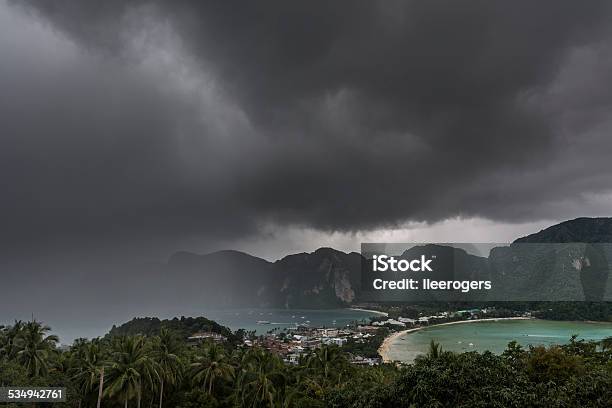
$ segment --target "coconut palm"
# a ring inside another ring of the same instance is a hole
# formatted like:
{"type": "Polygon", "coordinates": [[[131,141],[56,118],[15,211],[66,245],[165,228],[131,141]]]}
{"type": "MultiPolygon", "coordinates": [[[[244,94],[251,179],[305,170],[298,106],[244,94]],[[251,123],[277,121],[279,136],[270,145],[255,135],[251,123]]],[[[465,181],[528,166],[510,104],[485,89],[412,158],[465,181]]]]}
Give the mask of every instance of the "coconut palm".
{"type": "Polygon", "coordinates": [[[16,342],[24,326],[23,322],[19,320],[15,320],[14,326],[3,327],[0,331],[0,358],[10,359],[14,358],[17,351],[16,342]]]}
{"type": "Polygon", "coordinates": [[[49,370],[52,354],[56,351],[55,347],[59,340],[57,335],[47,335],[51,328],[33,320],[25,324],[15,337],[13,344],[14,350],[12,351],[15,355],[17,362],[25,368],[30,378],[47,375],[49,370]]]}
{"type": "Polygon", "coordinates": [[[181,351],[181,346],[176,336],[169,329],[162,328],[159,335],[153,340],[153,358],[157,364],[160,384],[159,391],[159,407],[162,408],[164,392],[164,386],[167,384],[174,384],[182,377],[181,362],[178,356],[181,351]]]}
{"type": "Polygon", "coordinates": [[[338,346],[325,346],[318,349],[307,358],[306,363],[306,367],[318,373],[320,373],[325,380],[329,380],[335,377],[339,381],[347,367],[347,360],[338,346]]]}
{"type": "Polygon", "coordinates": [[[107,378],[109,384],[104,393],[111,397],[119,397],[126,408],[130,399],[137,398],[137,407],[140,407],[143,387],[147,385],[151,385],[157,382],[158,374],[155,363],[149,354],[150,350],[143,336],[128,336],[119,338],[114,341],[113,348],[112,362],[109,369],[107,378]]]}
{"type": "Polygon", "coordinates": [[[237,382],[235,399],[236,397],[238,405],[252,407],[274,407],[290,400],[291,396],[285,394],[287,382],[284,364],[277,355],[257,349],[245,353],[243,360],[244,365],[240,377],[237,382]]]}
{"type": "Polygon", "coordinates": [[[202,353],[195,357],[195,362],[191,364],[193,375],[193,381],[197,384],[201,385],[208,394],[212,395],[214,390],[215,384],[221,381],[230,381],[234,379],[235,370],[231,363],[222,346],[214,343],[203,344],[199,351],[202,353]]]}
{"type": "Polygon", "coordinates": [[[104,374],[105,367],[108,363],[104,358],[103,348],[98,339],[91,342],[84,342],[77,340],[73,348],[73,365],[70,371],[83,400],[97,388],[98,389],[97,398],[97,407],[100,407],[103,394],[104,374]]]}
{"type": "Polygon", "coordinates": [[[0,361],[7,358],[5,350],[7,347],[9,340],[7,334],[8,329],[4,326],[0,326],[0,361]]]}
{"type": "Polygon", "coordinates": [[[431,340],[429,348],[427,355],[430,358],[435,359],[441,356],[442,354],[442,349],[439,343],[438,343],[433,340],[431,340]]]}

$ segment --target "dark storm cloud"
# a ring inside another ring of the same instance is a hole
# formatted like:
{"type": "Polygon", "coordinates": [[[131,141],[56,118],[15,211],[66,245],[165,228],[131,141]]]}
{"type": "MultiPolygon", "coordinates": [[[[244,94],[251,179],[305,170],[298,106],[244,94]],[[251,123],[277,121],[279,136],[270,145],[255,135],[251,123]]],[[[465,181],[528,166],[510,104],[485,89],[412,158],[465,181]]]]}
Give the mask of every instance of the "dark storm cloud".
{"type": "Polygon", "coordinates": [[[76,44],[72,62],[60,61],[44,66],[45,58],[19,49],[13,62],[3,58],[2,86],[10,97],[2,99],[1,180],[5,197],[0,206],[7,219],[4,241],[82,237],[100,237],[114,241],[193,235],[221,238],[253,233],[259,223],[296,224],[322,229],[355,230],[388,226],[408,220],[434,221],[455,216],[477,216],[514,221],[566,215],[553,213],[559,200],[576,199],[576,209],[582,196],[612,190],[606,149],[611,148],[605,111],[609,103],[607,69],[582,69],[582,61],[589,59],[593,67],[612,67],[604,46],[610,44],[610,13],[604,2],[436,2],[195,2],[115,1],[93,2],[76,1],[14,2],[11,7],[49,24],[76,44]],[[42,65],[26,66],[28,58],[42,65]]]}

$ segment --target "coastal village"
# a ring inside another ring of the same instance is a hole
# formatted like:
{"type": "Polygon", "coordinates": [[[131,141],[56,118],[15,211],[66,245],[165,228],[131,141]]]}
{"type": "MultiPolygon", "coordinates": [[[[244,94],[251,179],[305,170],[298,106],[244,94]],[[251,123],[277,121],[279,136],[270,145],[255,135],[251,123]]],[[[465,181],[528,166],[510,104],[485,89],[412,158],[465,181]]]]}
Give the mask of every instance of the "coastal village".
{"type": "MultiPolygon", "coordinates": [[[[412,318],[399,316],[391,319],[387,313],[379,312],[380,316],[372,318],[369,323],[355,322],[344,327],[312,327],[305,323],[297,324],[293,327],[282,329],[273,329],[262,335],[257,335],[253,332],[243,340],[243,347],[260,347],[277,354],[288,364],[297,364],[303,356],[324,345],[333,345],[341,347],[351,355],[350,361],[354,364],[371,366],[390,361],[386,356],[386,351],[389,342],[401,333],[418,330],[432,325],[449,324],[479,320],[518,319],[531,319],[531,312],[516,312],[500,314],[495,308],[485,308],[451,311],[445,311],[430,315],[424,315],[412,318]]],[[[193,343],[207,341],[224,342],[226,338],[216,333],[194,333],[188,340],[193,343]]],[[[259,321],[258,324],[263,325],[270,324],[266,321],[259,321]]]]}
{"type": "MultiPolygon", "coordinates": [[[[281,356],[286,363],[291,364],[297,364],[302,356],[324,345],[335,345],[341,347],[346,346],[349,341],[357,343],[365,343],[375,336],[379,328],[375,326],[367,325],[359,325],[342,328],[311,327],[300,325],[294,328],[290,328],[278,333],[268,333],[262,336],[256,337],[245,341],[245,346],[250,347],[257,346],[262,347],[281,356]]],[[[356,364],[374,365],[380,363],[380,359],[355,355],[351,361],[356,364]]]]}

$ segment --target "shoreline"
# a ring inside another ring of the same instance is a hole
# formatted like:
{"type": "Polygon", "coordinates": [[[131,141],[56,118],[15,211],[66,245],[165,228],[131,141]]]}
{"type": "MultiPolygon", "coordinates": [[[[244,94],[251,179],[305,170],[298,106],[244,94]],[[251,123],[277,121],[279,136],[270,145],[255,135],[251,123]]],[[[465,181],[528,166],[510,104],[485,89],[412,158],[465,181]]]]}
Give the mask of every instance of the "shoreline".
{"type": "Polygon", "coordinates": [[[393,333],[385,338],[378,350],[384,364],[385,363],[394,362],[389,358],[388,353],[389,349],[392,342],[399,337],[408,334],[431,327],[459,324],[496,321],[511,320],[535,320],[535,317],[507,317],[505,318],[490,318],[470,320],[461,320],[436,324],[408,329],[393,333]]]}
{"type": "Polygon", "coordinates": [[[367,312],[375,314],[382,316],[388,317],[388,313],[380,311],[368,309],[361,308],[355,307],[350,307],[349,310],[353,310],[358,311],[367,312]]]}

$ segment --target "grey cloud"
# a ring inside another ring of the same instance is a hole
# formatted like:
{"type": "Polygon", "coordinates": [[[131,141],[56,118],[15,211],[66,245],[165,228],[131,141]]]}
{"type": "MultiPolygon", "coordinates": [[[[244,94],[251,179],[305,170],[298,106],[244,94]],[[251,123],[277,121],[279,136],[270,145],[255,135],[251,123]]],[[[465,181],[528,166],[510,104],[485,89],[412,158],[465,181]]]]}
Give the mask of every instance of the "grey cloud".
{"type": "MultiPolygon", "coordinates": [[[[4,241],[32,242],[41,230],[46,239],[93,237],[114,241],[204,236],[214,240],[256,234],[258,223],[297,224],[324,230],[354,231],[391,226],[407,220],[434,221],[456,216],[480,216],[497,220],[514,221],[579,215],[580,200],[576,200],[576,213],[550,214],[558,200],[611,190],[606,152],[612,145],[607,135],[606,114],[567,123],[567,113],[604,109],[610,96],[604,82],[581,70],[575,52],[610,43],[610,10],[604,2],[378,2],[266,2],[262,3],[123,1],[90,2],[86,1],[13,2],[11,9],[47,23],[76,44],[72,63],[56,63],[56,71],[49,73],[43,56],[27,57],[42,65],[23,67],[26,50],[3,62],[3,85],[11,97],[3,100],[2,177],[6,198],[0,205],[9,222],[4,241]]],[[[610,60],[592,52],[589,57],[600,78],[610,66],[610,60]]]]}

